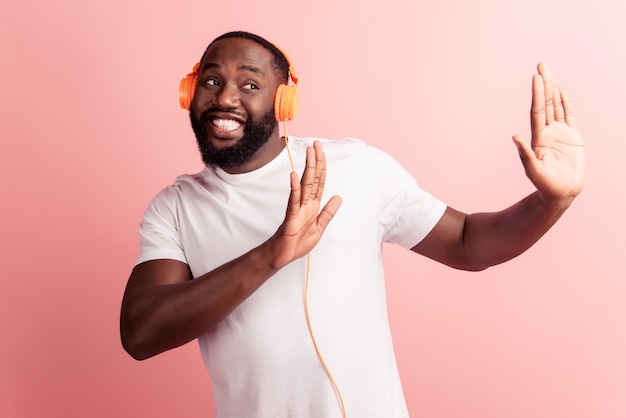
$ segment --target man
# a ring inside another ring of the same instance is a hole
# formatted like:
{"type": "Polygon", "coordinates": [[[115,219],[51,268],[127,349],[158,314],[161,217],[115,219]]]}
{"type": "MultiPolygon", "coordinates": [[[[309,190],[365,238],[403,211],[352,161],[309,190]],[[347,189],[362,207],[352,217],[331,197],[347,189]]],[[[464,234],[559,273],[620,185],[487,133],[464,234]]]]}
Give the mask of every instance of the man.
{"type": "Polygon", "coordinates": [[[527,175],[537,190],[513,206],[496,213],[465,214],[449,207],[419,188],[411,176],[386,154],[355,139],[336,141],[290,137],[287,142],[280,137],[274,107],[276,91],[289,80],[289,61],[275,46],[260,37],[244,32],[231,32],[212,41],[201,59],[196,87],[190,105],[190,118],[206,168],[194,176],[181,176],[153,199],[141,224],[141,253],[128,281],[121,309],[121,336],[124,347],[135,359],[145,359],[197,339],[215,390],[217,417],[408,417],[393,352],[386,311],[381,246],[389,241],[457,269],[480,270],[516,257],[536,242],[562,215],[582,189],[584,177],[584,149],[566,93],[555,85],[547,66],[540,64],[532,82],[531,145],[518,136],[513,137],[527,175]]]}

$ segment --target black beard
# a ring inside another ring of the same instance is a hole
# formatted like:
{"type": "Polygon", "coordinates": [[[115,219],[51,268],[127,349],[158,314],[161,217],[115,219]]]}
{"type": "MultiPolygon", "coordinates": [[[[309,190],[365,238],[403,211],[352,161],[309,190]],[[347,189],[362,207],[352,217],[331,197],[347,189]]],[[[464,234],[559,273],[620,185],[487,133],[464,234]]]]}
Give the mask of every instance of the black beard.
{"type": "Polygon", "coordinates": [[[255,121],[249,118],[244,125],[244,133],[242,137],[235,145],[220,149],[216,148],[208,139],[208,133],[206,127],[208,111],[203,113],[198,119],[191,108],[189,113],[192,128],[195,134],[203,162],[208,166],[216,166],[226,169],[240,166],[249,161],[254,155],[269,139],[274,131],[277,123],[275,117],[274,109],[272,108],[262,116],[259,120],[255,121]]]}

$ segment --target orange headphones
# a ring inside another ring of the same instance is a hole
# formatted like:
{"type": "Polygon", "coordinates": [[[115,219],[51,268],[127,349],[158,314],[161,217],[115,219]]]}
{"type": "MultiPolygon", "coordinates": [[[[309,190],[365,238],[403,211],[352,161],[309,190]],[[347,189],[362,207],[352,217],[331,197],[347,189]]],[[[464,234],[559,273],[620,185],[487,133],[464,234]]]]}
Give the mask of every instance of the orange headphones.
{"type": "MultiPolygon", "coordinates": [[[[289,77],[294,85],[283,84],[279,85],[275,93],[274,108],[275,115],[277,120],[284,122],[293,120],[296,116],[299,104],[299,98],[297,93],[298,87],[298,78],[292,65],[289,56],[281,49],[277,47],[284,55],[289,65],[289,77]]],[[[179,88],[179,98],[180,106],[184,109],[189,110],[196,88],[200,63],[196,63],[190,73],[181,80],[179,88]]]]}

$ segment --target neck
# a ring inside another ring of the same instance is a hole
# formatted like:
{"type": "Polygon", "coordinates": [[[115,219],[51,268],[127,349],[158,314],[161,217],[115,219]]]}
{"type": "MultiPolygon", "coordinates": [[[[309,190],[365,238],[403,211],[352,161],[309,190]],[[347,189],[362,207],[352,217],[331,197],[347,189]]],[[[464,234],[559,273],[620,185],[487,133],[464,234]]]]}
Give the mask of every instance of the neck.
{"type": "Polygon", "coordinates": [[[253,171],[262,167],[271,161],[279,155],[285,147],[285,140],[279,136],[278,131],[270,137],[270,138],[254,155],[250,160],[243,164],[235,167],[223,168],[223,170],[230,174],[240,174],[253,171]]]}

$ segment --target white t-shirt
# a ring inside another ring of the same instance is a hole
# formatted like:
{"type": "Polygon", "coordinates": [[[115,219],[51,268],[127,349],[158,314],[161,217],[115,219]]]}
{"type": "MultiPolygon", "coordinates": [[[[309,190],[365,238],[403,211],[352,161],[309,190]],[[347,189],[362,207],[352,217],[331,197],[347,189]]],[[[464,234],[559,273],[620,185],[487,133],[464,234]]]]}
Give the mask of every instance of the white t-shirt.
{"type": "MultiPolygon", "coordinates": [[[[421,189],[407,172],[385,153],[353,138],[342,140],[322,140],[327,160],[327,175],[323,204],[334,194],[342,197],[342,205],[311,254],[308,298],[311,323],[318,346],[341,393],[348,418],[385,418],[408,417],[393,350],[387,314],[381,243],[389,241],[410,249],[426,236],[442,216],[446,205],[421,189]]],[[[314,349],[305,318],[304,295],[307,257],[302,257],[281,269],[219,324],[198,339],[204,362],[213,383],[218,418],[267,418],[272,417],[323,418],[342,417],[338,399],[314,349]]],[[[189,264],[193,277],[198,277],[260,245],[273,234],[284,219],[289,190],[290,163],[286,148],[277,158],[254,172],[233,175],[218,169],[206,168],[195,176],[183,175],[157,195],[147,210],[140,228],[141,248],[137,263],[160,258],[175,259],[189,264]]],[[[306,149],[316,138],[289,138],[289,147],[298,173],[303,173],[306,149]]]]}

